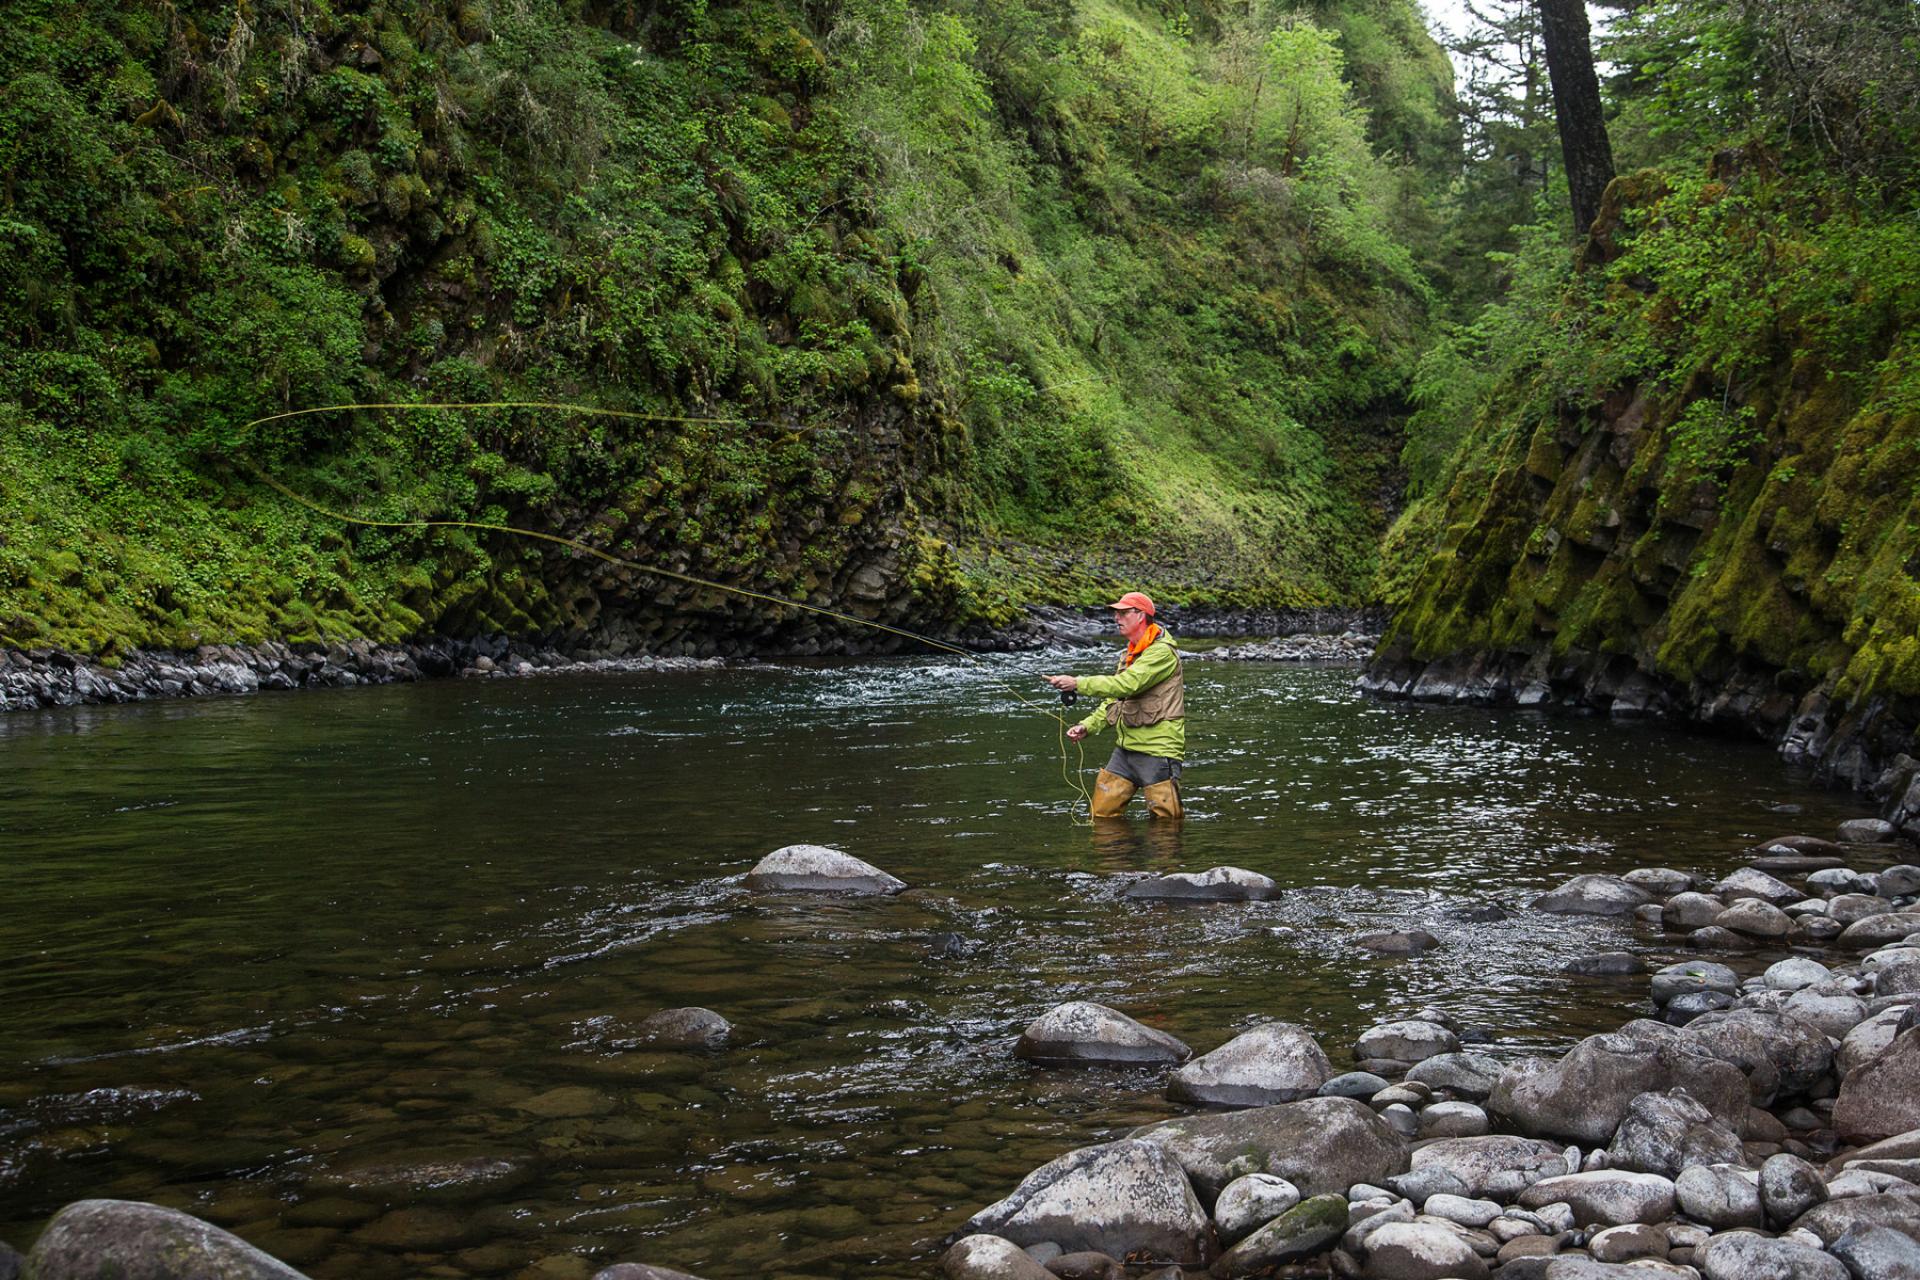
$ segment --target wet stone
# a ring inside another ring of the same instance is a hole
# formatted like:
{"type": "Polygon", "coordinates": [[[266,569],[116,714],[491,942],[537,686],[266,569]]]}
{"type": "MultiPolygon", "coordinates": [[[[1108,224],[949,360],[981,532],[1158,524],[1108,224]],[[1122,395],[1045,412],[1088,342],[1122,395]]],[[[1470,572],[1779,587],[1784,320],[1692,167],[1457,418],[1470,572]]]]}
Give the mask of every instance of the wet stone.
{"type": "Polygon", "coordinates": [[[1193,1103],[1243,1107],[1288,1102],[1314,1096],[1332,1074],[1331,1064],[1317,1042],[1305,1028],[1293,1023],[1276,1022],[1257,1026],[1212,1051],[1190,1061],[1173,1073],[1167,1091],[1169,1099],[1193,1103]]]}
{"type": "Polygon", "coordinates": [[[1406,1075],[1407,1084],[1421,1084],[1437,1090],[1446,1090],[1473,1101],[1483,1100],[1491,1093],[1503,1070],[1500,1061],[1487,1055],[1468,1052],[1438,1054],[1414,1065],[1406,1075]]]}
{"type": "Polygon", "coordinates": [[[1646,964],[1640,957],[1624,951],[1613,951],[1578,957],[1563,965],[1563,972],[1579,976],[1620,976],[1636,974],[1646,971],[1646,964]]]}
{"type": "Polygon", "coordinates": [[[1263,1174],[1249,1174],[1230,1183],[1222,1190],[1214,1207],[1213,1213],[1221,1244],[1231,1245],[1301,1202],[1302,1197],[1298,1188],[1285,1179],[1263,1174]]]}
{"type": "Polygon", "coordinates": [[[902,892],[907,887],[903,881],[856,857],[824,846],[802,844],[783,847],[767,855],[747,874],[746,883],[750,889],[780,892],[815,892],[872,895],[890,895],[902,892]]]}
{"type": "Polygon", "coordinates": [[[1653,895],[1619,877],[1607,875],[1588,874],[1575,877],[1554,890],[1535,899],[1531,904],[1533,909],[1564,914],[1625,915],[1652,901],[1653,895]]]}
{"type": "Polygon", "coordinates": [[[1016,1057],[1045,1064],[1091,1063],[1101,1064],[1178,1063],[1190,1057],[1192,1052],[1182,1041],[1162,1031],[1150,1028],[1111,1008],[1093,1002],[1075,1001],[1056,1007],[1027,1027],[1014,1050],[1016,1057]]]}
{"type": "Polygon", "coordinates": [[[1383,1077],[1369,1072],[1355,1071],[1337,1075],[1323,1083],[1318,1092],[1320,1096],[1367,1099],[1389,1087],[1389,1081],[1383,1077]]]}
{"type": "Polygon", "coordinates": [[[658,1011],[642,1020],[634,1029],[633,1039],[636,1044],[662,1048],[716,1048],[727,1042],[733,1028],[725,1018],[711,1010],[699,1007],[685,1007],[658,1011]]]}
{"type": "Polygon", "coordinates": [[[1356,937],[1355,941],[1358,946],[1378,954],[1402,956],[1416,955],[1440,946],[1438,938],[1422,929],[1407,930],[1383,931],[1365,933],[1356,937]]]}
{"type": "Polygon", "coordinates": [[[1739,990],[1740,982],[1738,975],[1728,966],[1707,962],[1685,962],[1665,967],[1654,974],[1651,981],[1651,997],[1656,1005],[1665,1005],[1678,996],[1705,991],[1733,994],[1739,990]]]}
{"type": "Polygon", "coordinates": [[[1773,874],[1749,866],[1734,871],[1713,886],[1713,892],[1729,905],[1741,900],[1757,900],[1770,905],[1781,906],[1799,899],[1803,895],[1773,874]]]}
{"type": "Polygon", "coordinates": [[[1663,1021],[1676,1026],[1683,1026],[1705,1014],[1731,1008],[1735,1002],[1735,997],[1727,993],[1714,991],[1701,991],[1678,996],[1668,1003],[1662,1011],[1661,1017],[1663,1021]]]}
{"type": "Polygon", "coordinates": [[[1116,1256],[1193,1265],[1203,1264],[1213,1255],[1212,1229],[1179,1164],[1167,1150],[1153,1142],[1125,1139],[1069,1152],[1034,1171],[1007,1198],[978,1212],[965,1226],[968,1232],[998,1235],[1022,1245],[1050,1241],[1069,1251],[1094,1250],[1116,1256]]]}
{"type": "Polygon", "coordinates": [[[1221,866],[1196,873],[1171,873],[1138,881],[1128,887],[1123,896],[1139,900],[1178,900],[1231,902],[1266,901],[1278,895],[1278,886],[1269,877],[1240,868],[1221,866]]]}
{"type": "Polygon", "coordinates": [[[237,1237],[187,1214],[146,1203],[99,1199],[74,1202],[53,1217],[27,1257],[26,1273],[38,1280],[94,1280],[106,1277],[126,1277],[130,1280],[302,1280],[295,1270],[237,1237]]]}
{"type": "Polygon", "coordinates": [[[1750,897],[1735,901],[1715,919],[1714,924],[1719,927],[1754,938],[1771,940],[1785,937],[1791,928],[1792,923],[1789,917],[1775,905],[1750,897]]]}
{"type": "Polygon", "coordinates": [[[1457,1052],[1461,1046],[1457,1037],[1451,1030],[1436,1023],[1418,1020],[1406,1020],[1378,1025],[1363,1033],[1356,1044],[1354,1054],[1357,1059],[1390,1059],[1413,1064],[1441,1054],[1457,1052]]]}
{"type": "MultiPolygon", "coordinates": [[[[417,1202],[462,1203],[480,1200],[524,1186],[533,1179],[534,1170],[525,1163],[492,1156],[461,1154],[424,1154],[417,1157],[363,1161],[323,1170],[309,1179],[309,1190],[391,1202],[417,1202]]],[[[304,1225],[347,1225],[345,1213],[332,1222],[312,1222],[304,1225]]]]}
{"type": "Polygon", "coordinates": [[[1236,1178],[1258,1171],[1287,1179],[1309,1195],[1342,1191],[1359,1182],[1379,1182],[1407,1170],[1407,1146],[1365,1104],[1352,1099],[1317,1098],[1242,1111],[1184,1117],[1138,1128],[1129,1135],[1162,1144],[1176,1157],[1202,1196],[1214,1196],[1236,1178]]]}
{"type": "Polygon", "coordinates": [[[1710,925],[1726,905],[1719,898],[1696,892],[1683,892],[1669,899],[1662,907],[1662,926],[1673,932],[1691,932],[1710,925]]]}
{"type": "Polygon", "coordinates": [[[1789,957],[1768,967],[1762,975],[1762,980],[1771,989],[1796,992],[1830,979],[1833,975],[1827,967],[1814,960],[1804,957],[1789,957]]]}
{"type": "Polygon", "coordinates": [[[1690,874],[1666,868],[1640,868],[1627,873],[1621,878],[1628,883],[1658,897],[1666,898],[1691,889],[1695,880],[1690,874]]]}
{"type": "Polygon", "coordinates": [[[413,1251],[442,1251],[456,1248],[467,1242],[471,1231],[470,1219],[450,1210],[425,1207],[410,1207],[393,1210],[354,1232],[353,1237],[357,1243],[378,1248],[413,1251]]]}

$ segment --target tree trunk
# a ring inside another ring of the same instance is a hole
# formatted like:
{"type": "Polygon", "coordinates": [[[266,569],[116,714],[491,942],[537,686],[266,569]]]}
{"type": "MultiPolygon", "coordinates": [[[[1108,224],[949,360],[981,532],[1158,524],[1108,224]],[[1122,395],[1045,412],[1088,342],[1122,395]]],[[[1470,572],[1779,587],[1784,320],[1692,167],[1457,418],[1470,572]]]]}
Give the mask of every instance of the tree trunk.
{"type": "Polygon", "coordinates": [[[1603,118],[1583,0],[1538,0],[1545,50],[1576,231],[1584,236],[1596,217],[1606,185],[1614,175],[1614,164],[1603,118]]]}

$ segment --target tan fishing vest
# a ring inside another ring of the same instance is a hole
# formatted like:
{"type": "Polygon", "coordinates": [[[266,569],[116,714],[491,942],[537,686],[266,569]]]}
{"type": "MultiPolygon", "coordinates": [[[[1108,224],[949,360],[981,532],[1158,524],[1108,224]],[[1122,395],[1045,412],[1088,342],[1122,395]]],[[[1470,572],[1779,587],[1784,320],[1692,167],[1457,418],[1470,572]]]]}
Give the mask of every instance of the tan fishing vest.
{"type": "MultiPolygon", "coordinates": [[[[1114,702],[1107,710],[1106,721],[1109,725],[1121,724],[1131,728],[1138,728],[1184,717],[1183,667],[1176,649],[1176,669],[1170,675],[1127,699],[1114,702]]],[[[1124,654],[1116,668],[1116,674],[1127,670],[1124,654]]],[[[1163,639],[1154,643],[1166,643],[1163,639]]]]}

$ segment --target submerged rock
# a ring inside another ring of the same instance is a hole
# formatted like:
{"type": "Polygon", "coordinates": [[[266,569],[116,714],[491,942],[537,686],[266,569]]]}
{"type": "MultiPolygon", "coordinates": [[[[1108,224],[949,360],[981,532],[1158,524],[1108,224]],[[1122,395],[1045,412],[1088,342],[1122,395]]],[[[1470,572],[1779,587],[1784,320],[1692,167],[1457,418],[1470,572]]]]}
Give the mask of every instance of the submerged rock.
{"type": "Polygon", "coordinates": [[[1146,1026],[1107,1006],[1085,1000],[1059,1005],[1028,1026],[1013,1051],[1017,1057],[1041,1063],[1164,1064],[1183,1062],[1192,1055],[1188,1045],[1169,1034],[1146,1026]]]}
{"type": "Polygon", "coordinates": [[[725,1018],[711,1010],[700,1007],[684,1007],[659,1011],[643,1019],[634,1029],[634,1039],[638,1043],[660,1048],[715,1048],[724,1044],[731,1034],[732,1026],[725,1018]]]}
{"type": "Polygon", "coordinates": [[[1631,914],[1637,907],[1652,902],[1653,895],[1617,876],[1593,874],[1575,876],[1556,889],[1535,899],[1530,905],[1537,910],[1568,914],[1617,915],[1631,914]]]}
{"type": "Polygon", "coordinates": [[[1362,934],[1355,939],[1357,945],[1367,950],[1386,955],[1416,955],[1439,946],[1439,939],[1422,928],[1407,930],[1381,931],[1362,934]]]}
{"type": "Polygon", "coordinates": [[[1268,900],[1278,895],[1277,884],[1267,876],[1236,867],[1221,866],[1197,873],[1173,873],[1152,877],[1135,882],[1126,889],[1124,896],[1130,899],[1220,901],[1235,902],[1268,900]]]}
{"type": "Polygon", "coordinates": [[[1189,1266],[1205,1265],[1216,1252],[1212,1227],[1177,1160],[1159,1144],[1133,1138],[1070,1151],[1029,1174],[1009,1196],[974,1215],[962,1229],[967,1233],[999,1236],[1024,1246],[1049,1241],[1069,1252],[1092,1250],[1112,1255],[1189,1266]]]}
{"type": "Polygon", "coordinates": [[[529,1165],[503,1158],[465,1153],[440,1154],[424,1152],[401,1159],[365,1159],[318,1171],[306,1183],[310,1192],[338,1193],[375,1202],[412,1203],[416,1202],[461,1203],[483,1199],[525,1186],[536,1174],[529,1165]]]}
{"type": "Polygon", "coordinates": [[[700,1280],[695,1276],[678,1270],[640,1263],[620,1263],[600,1270],[593,1275],[592,1280],[700,1280]]]}
{"type": "Polygon", "coordinates": [[[767,854],[747,875],[746,884],[750,889],[783,892],[818,892],[891,896],[907,888],[903,881],[856,857],[824,846],[797,843],[767,854]]]}
{"type": "Polygon", "coordinates": [[[53,1217],[27,1257],[27,1274],[38,1280],[304,1280],[299,1273],[236,1236],[186,1214],[143,1202],[95,1199],[71,1203],[53,1217]]]}
{"type": "Polygon", "coordinates": [[[1297,1023],[1275,1022],[1257,1026],[1216,1049],[1185,1064],[1172,1075],[1167,1092],[1172,1100],[1211,1105],[1247,1107],[1289,1102],[1313,1096],[1333,1074],[1329,1060],[1313,1036],[1297,1023]]]}
{"type": "Polygon", "coordinates": [[[1215,1197],[1231,1181],[1250,1173],[1267,1173],[1290,1181],[1308,1195],[1342,1191],[1359,1182],[1378,1183],[1408,1168],[1407,1145],[1364,1103],[1345,1098],[1316,1098],[1237,1112],[1182,1117],[1134,1129],[1129,1136],[1163,1145],[1179,1162],[1203,1197],[1215,1197]]]}

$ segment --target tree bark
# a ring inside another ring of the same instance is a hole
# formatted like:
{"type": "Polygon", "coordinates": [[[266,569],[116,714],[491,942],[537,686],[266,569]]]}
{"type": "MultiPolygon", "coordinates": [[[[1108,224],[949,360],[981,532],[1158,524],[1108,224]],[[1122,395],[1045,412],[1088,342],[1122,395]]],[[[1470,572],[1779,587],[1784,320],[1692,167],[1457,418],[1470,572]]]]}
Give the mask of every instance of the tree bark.
{"type": "Polygon", "coordinates": [[[1576,232],[1583,235],[1589,230],[1599,210],[1603,191],[1614,175],[1614,165],[1604,121],[1583,0],[1538,0],[1545,50],[1576,232]]]}

